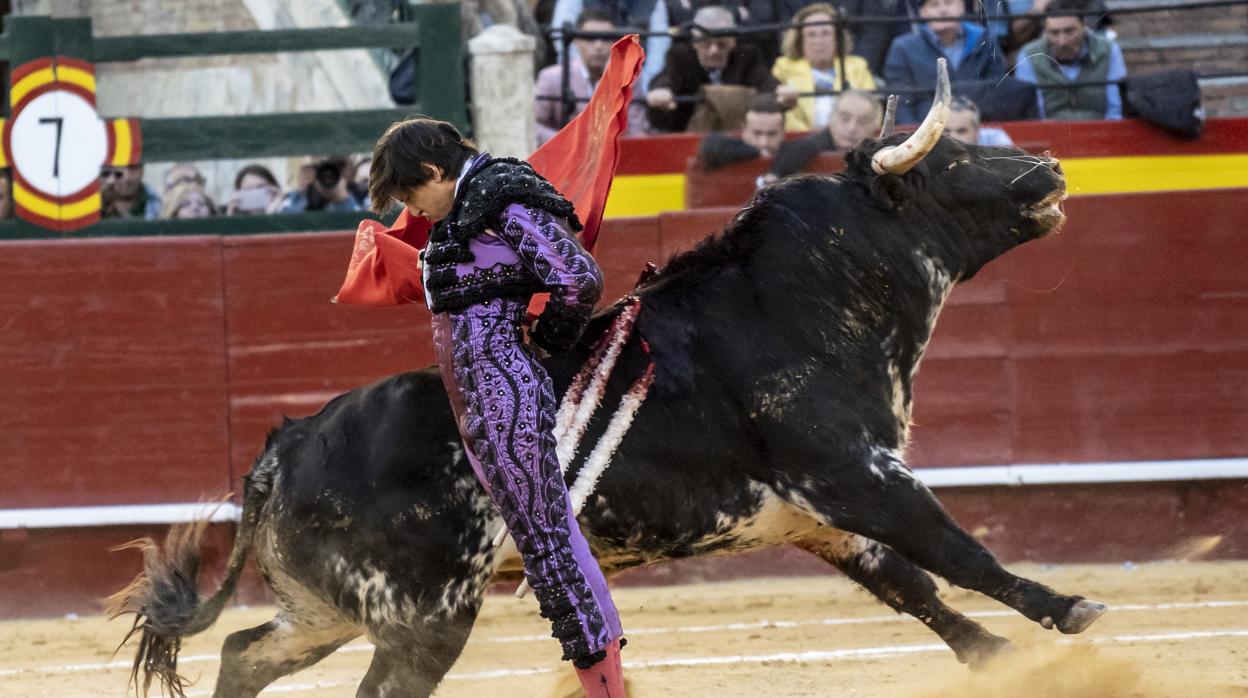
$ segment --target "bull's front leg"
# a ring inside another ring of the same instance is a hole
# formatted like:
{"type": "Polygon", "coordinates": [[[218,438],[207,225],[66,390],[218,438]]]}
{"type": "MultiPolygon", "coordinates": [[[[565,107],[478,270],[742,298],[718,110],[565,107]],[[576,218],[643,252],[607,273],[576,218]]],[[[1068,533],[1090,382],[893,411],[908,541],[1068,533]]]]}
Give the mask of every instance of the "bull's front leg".
{"type": "Polygon", "coordinates": [[[1084,631],[1106,610],[1105,605],[1076,596],[1062,595],[1042,584],[1006,572],[986,548],[955,524],[933,495],[891,451],[872,448],[858,462],[847,462],[819,471],[804,473],[781,490],[786,498],[827,525],[856,533],[888,546],[921,567],[947,579],[951,584],[978,591],[1011,607],[1042,626],[1070,634],[1084,631]]]}
{"type": "Polygon", "coordinates": [[[796,544],[801,549],[808,551],[835,566],[895,611],[913,616],[943,639],[961,662],[977,668],[997,654],[1013,647],[1009,641],[989,632],[979,624],[946,605],[940,598],[936,585],[928,575],[908,560],[886,546],[854,534],[821,526],[796,544]]]}

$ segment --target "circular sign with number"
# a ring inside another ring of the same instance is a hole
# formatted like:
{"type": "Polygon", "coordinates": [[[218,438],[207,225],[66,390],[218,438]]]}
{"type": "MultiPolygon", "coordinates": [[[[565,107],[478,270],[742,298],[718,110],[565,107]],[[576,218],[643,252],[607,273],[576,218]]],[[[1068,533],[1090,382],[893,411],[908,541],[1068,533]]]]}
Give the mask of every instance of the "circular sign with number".
{"type": "Polygon", "coordinates": [[[34,190],[48,197],[63,198],[89,189],[100,177],[100,165],[107,155],[108,139],[105,127],[92,105],[79,95],[66,90],[50,89],[33,98],[13,120],[10,133],[10,148],[14,165],[34,190]]]}
{"type": "Polygon", "coordinates": [[[101,164],[118,159],[113,156],[119,145],[126,150],[125,163],[137,157],[129,120],[120,126],[102,121],[95,109],[95,81],[93,65],[80,60],[58,56],[31,61],[13,70],[10,97],[13,116],[3,123],[3,158],[13,169],[13,200],[18,217],[47,228],[68,230],[95,223],[100,217],[99,179],[101,164]]]}

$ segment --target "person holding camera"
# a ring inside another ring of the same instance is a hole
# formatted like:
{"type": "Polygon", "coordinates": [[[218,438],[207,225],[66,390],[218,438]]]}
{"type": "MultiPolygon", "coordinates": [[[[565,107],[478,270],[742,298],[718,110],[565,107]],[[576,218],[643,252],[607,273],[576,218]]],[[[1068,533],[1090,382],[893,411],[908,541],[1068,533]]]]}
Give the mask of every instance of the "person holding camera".
{"type": "Polygon", "coordinates": [[[351,173],[346,159],[339,157],[328,157],[316,163],[312,181],[304,187],[287,193],[282,201],[281,213],[296,213],[308,211],[365,211],[362,202],[365,192],[358,192],[358,185],[346,175],[351,173]]]}
{"type": "Polygon", "coordinates": [[[276,213],[283,203],[282,193],[275,177],[268,168],[260,164],[253,163],[242,168],[235,174],[234,189],[230,194],[225,207],[225,215],[253,215],[271,213],[276,213]]]}

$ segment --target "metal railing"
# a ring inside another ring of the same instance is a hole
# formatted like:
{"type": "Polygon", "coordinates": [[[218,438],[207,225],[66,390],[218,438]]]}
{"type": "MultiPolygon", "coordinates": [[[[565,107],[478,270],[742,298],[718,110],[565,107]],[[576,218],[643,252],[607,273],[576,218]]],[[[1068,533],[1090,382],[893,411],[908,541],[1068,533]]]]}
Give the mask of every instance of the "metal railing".
{"type": "MultiPolygon", "coordinates": [[[[1248,6],[1248,0],[1202,0],[1204,1],[1132,7],[1117,7],[1102,13],[1079,11],[1066,11],[1014,14],[1005,13],[989,15],[982,10],[977,13],[954,18],[925,19],[917,16],[884,16],[880,15],[844,16],[826,22],[806,22],[801,26],[833,26],[837,34],[838,63],[842,64],[845,57],[846,35],[851,28],[872,24],[923,24],[955,20],[983,24],[992,21],[1009,21],[1017,19],[1042,20],[1046,17],[1110,15],[1117,16],[1176,10],[1193,10],[1248,6]]],[[[655,36],[669,36],[681,40],[691,40],[696,32],[708,36],[748,37],[761,34],[772,34],[799,27],[791,23],[774,23],[742,26],[725,29],[711,29],[692,24],[663,32],[654,32],[623,29],[606,32],[579,31],[568,22],[562,26],[544,28],[550,40],[561,43],[560,61],[562,80],[560,96],[537,96],[539,100],[561,102],[561,122],[566,123],[576,111],[576,105],[588,102],[588,98],[579,98],[571,92],[569,47],[575,39],[616,39],[629,34],[636,34],[642,39],[655,36]]],[[[1073,81],[1057,85],[1045,85],[1044,89],[1077,89],[1115,84],[1121,85],[1125,81],[1073,81]]],[[[931,87],[889,86],[872,91],[879,95],[897,94],[901,95],[930,93],[931,87]]],[[[1243,72],[1197,73],[1198,79],[1208,79],[1248,77],[1248,65],[1243,72]]],[[[823,89],[797,94],[798,97],[833,96],[851,88],[840,90],[823,89]]],[[[697,95],[676,95],[674,101],[678,104],[697,104],[704,100],[697,95]]],[[[645,104],[644,96],[633,99],[633,104],[645,104]]],[[[977,84],[983,81],[957,81],[961,85],[977,84]]]]}
{"type": "MultiPolygon", "coordinates": [[[[92,36],[90,18],[58,19],[28,16],[6,16],[4,35],[0,35],[0,58],[11,67],[41,57],[66,56],[97,64],[139,61],[143,59],[376,48],[414,48],[418,53],[414,105],[396,109],[139,119],[143,156],[145,162],[324,155],[371,150],[379,134],[392,123],[419,113],[448,121],[467,131],[469,127],[459,4],[431,4],[411,8],[412,21],[394,24],[327,28],[101,37],[92,36]]],[[[125,235],[156,235],[212,232],[225,234],[354,228],[362,214],[317,213],[214,217],[209,222],[131,219],[106,221],[74,232],[72,236],[125,235]]],[[[55,237],[63,236],[19,220],[0,221],[0,239],[55,237]]]]}

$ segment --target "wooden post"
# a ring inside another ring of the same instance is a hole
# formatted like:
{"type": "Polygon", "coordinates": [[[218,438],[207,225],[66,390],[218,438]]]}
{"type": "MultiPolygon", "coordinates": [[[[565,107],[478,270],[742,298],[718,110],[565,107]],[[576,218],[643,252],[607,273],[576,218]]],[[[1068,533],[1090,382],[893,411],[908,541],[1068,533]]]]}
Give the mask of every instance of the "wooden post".
{"type": "Polygon", "coordinates": [[[475,139],[478,146],[496,156],[527,157],[536,147],[536,135],[534,101],[535,93],[532,57],[536,40],[507,25],[493,25],[475,37],[468,43],[472,66],[472,109],[475,139]]]}

